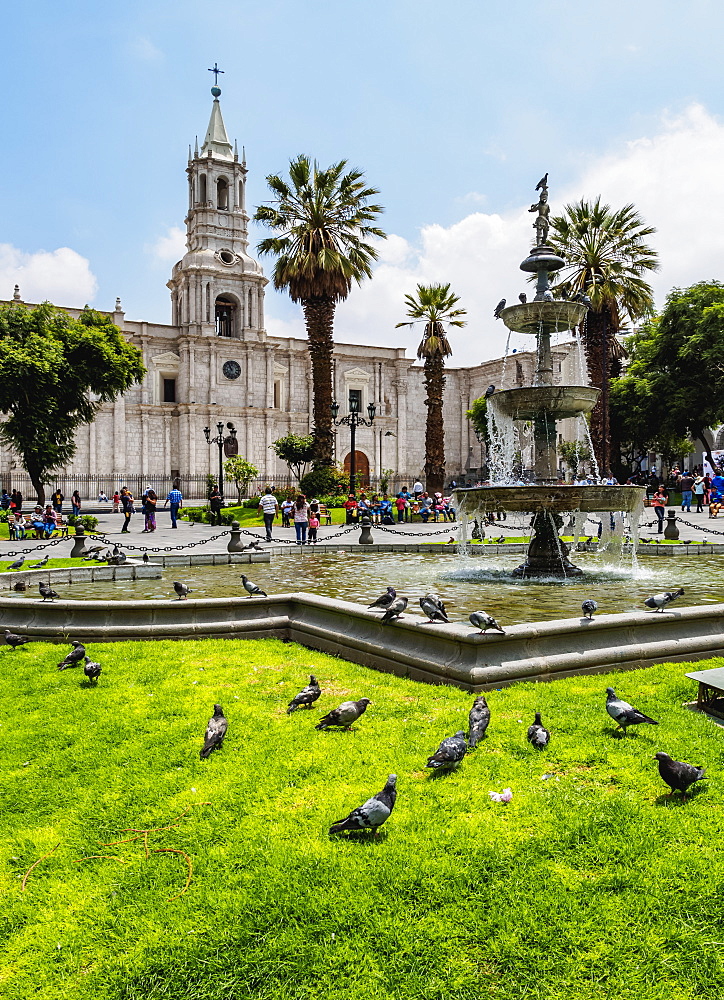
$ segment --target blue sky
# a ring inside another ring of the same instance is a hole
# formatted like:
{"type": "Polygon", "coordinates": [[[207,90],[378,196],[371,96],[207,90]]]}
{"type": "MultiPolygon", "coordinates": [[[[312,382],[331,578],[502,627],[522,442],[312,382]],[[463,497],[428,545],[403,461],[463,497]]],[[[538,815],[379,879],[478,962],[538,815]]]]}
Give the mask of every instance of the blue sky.
{"type": "MultiPolygon", "coordinates": [[[[2,15],[6,44],[1,67],[5,152],[0,163],[0,297],[9,297],[16,279],[25,297],[110,308],[119,294],[130,318],[168,322],[170,311],[166,281],[178,251],[186,201],[187,145],[207,127],[214,60],[223,69],[221,102],[228,132],[247,148],[249,207],[266,198],[265,174],[284,170],[289,158],[304,151],[326,163],[343,157],[364,170],[386,209],[381,225],[390,233],[376,277],[338,309],[337,340],[414,344],[415,334],[393,329],[403,312],[402,299],[418,280],[450,281],[469,311],[469,327],[455,337],[455,363],[471,363],[500,353],[502,333],[490,315],[497,300],[524,287],[516,269],[530,239],[528,208],[537,179],[548,169],[554,212],[567,200],[600,194],[616,205],[633,200],[660,234],[653,239],[663,258],[655,289],[660,302],[669,287],[720,274],[724,212],[718,205],[724,140],[720,51],[724,9],[713,2],[619,2],[423,0],[367,0],[363,3],[310,0],[202,4],[185,0],[7,4],[2,15]]],[[[298,307],[269,291],[266,323],[271,332],[304,334],[298,307]]]]}

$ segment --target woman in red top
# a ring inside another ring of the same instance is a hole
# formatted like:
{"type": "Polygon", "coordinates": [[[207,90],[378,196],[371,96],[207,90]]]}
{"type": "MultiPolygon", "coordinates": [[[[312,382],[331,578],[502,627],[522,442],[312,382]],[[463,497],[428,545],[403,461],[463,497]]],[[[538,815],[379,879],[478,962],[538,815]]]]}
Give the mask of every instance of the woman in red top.
{"type": "Polygon", "coordinates": [[[357,523],[358,517],[357,509],[358,505],[357,501],[355,498],[354,494],[349,494],[347,501],[345,502],[343,506],[346,511],[346,523],[348,524],[357,523]]]}

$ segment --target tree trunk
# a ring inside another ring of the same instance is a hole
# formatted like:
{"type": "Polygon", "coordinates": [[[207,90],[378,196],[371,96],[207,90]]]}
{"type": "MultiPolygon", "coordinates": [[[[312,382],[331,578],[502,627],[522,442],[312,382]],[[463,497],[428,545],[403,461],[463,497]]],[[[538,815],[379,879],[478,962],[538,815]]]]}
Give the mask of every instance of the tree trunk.
{"type": "Polygon", "coordinates": [[[45,491],[45,485],[43,481],[43,471],[28,462],[26,469],[32,484],[36,491],[37,499],[37,503],[44,507],[46,502],[45,491]]]}
{"type": "Polygon", "coordinates": [[[699,440],[702,444],[705,455],[712,469],[716,473],[717,467],[711,452],[711,448],[707,440],[703,429],[698,429],[693,434],[694,438],[699,440]]]}
{"type": "Polygon", "coordinates": [[[427,408],[426,433],[425,486],[430,495],[444,490],[445,474],[444,425],[443,418],[443,397],[445,384],[444,359],[437,355],[425,359],[425,384],[427,392],[426,404],[427,408]]]}
{"type": "Polygon", "coordinates": [[[336,304],[332,298],[305,299],[302,304],[304,312],[312,366],[313,392],[313,424],[314,446],[313,468],[318,468],[333,465],[333,437],[331,404],[333,400],[332,369],[333,339],[333,324],[336,304]]]}
{"type": "Polygon", "coordinates": [[[616,335],[616,326],[608,306],[604,305],[601,311],[589,310],[582,331],[582,336],[589,376],[591,385],[601,390],[598,400],[591,414],[590,423],[590,431],[595,456],[601,476],[605,476],[609,470],[612,460],[611,440],[609,420],[609,409],[610,353],[609,338],[616,335]]]}

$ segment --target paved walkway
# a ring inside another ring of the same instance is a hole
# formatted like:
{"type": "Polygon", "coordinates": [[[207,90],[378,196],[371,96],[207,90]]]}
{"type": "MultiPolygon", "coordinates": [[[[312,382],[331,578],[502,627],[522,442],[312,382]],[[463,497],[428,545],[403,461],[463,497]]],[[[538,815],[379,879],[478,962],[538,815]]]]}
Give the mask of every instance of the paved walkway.
{"type": "MultiPolygon", "coordinates": [[[[158,511],[156,532],[149,534],[143,532],[143,515],[137,514],[132,517],[129,532],[125,534],[121,533],[124,516],[107,512],[99,515],[99,528],[110,540],[118,542],[132,554],[134,546],[152,547],[181,546],[202,542],[228,529],[203,524],[193,524],[179,520],[177,529],[172,530],[168,511],[158,511]]],[[[375,525],[372,529],[374,540],[380,544],[429,541],[443,543],[458,537],[458,523],[430,522],[426,525],[419,522],[395,524],[390,532],[375,525]]],[[[719,519],[710,519],[706,510],[701,514],[680,512],[678,508],[668,508],[676,510],[677,516],[689,522],[693,527],[678,523],[681,541],[706,541],[710,543],[724,542],[724,513],[719,519]]],[[[526,533],[530,516],[509,514],[507,519],[485,529],[487,538],[518,537],[526,533]]],[[[345,525],[320,526],[318,536],[320,543],[327,540],[354,543],[358,538],[358,527],[339,536],[345,525]]],[[[28,548],[32,550],[47,543],[26,538],[23,542],[0,541],[0,559],[7,558],[7,553],[28,548]]],[[[641,538],[664,538],[656,533],[656,520],[652,510],[646,509],[644,523],[654,522],[652,526],[643,526],[641,532],[641,538]]],[[[209,553],[225,552],[228,539],[225,535],[205,544],[197,550],[209,553]]],[[[273,532],[275,542],[295,542],[294,528],[282,529],[276,521],[273,532]]],[[[71,537],[46,550],[52,557],[67,557],[73,542],[71,537]]],[[[242,535],[243,540],[251,541],[255,537],[263,541],[265,533],[262,526],[253,526],[245,529],[252,535],[242,535]]],[[[596,536],[596,525],[589,521],[584,532],[596,536]]]]}

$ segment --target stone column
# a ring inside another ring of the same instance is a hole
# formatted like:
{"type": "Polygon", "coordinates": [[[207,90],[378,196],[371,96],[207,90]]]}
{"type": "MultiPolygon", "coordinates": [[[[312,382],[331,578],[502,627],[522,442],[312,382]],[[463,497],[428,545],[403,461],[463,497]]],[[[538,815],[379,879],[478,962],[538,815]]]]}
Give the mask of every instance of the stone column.
{"type": "Polygon", "coordinates": [[[407,379],[398,378],[392,382],[392,386],[396,390],[397,404],[397,463],[396,472],[402,474],[408,473],[407,442],[407,402],[408,384],[407,379]]]}
{"type": "Polygon", "coordinates": [[[171,454],[171,415],[164,415],[164,425],[163,429],[164,433],[164,474],[169,476],[173,464],[171,454]]]}
{"type": "Polygon", "coordinates": [[[117,479],[126,473],[126,422],[125,399],[121,394],[113,403],[113,438],[112,467],[117,479]]]}

